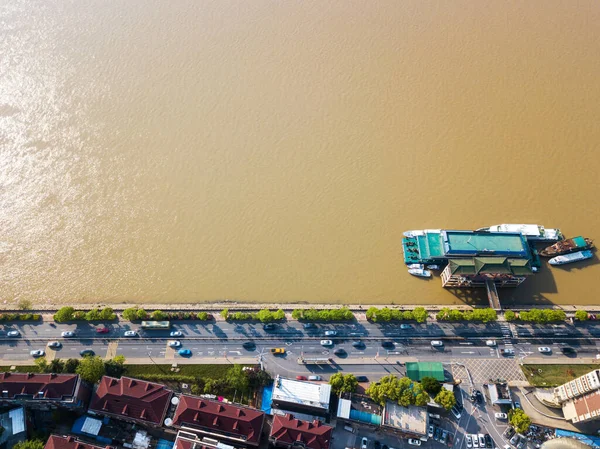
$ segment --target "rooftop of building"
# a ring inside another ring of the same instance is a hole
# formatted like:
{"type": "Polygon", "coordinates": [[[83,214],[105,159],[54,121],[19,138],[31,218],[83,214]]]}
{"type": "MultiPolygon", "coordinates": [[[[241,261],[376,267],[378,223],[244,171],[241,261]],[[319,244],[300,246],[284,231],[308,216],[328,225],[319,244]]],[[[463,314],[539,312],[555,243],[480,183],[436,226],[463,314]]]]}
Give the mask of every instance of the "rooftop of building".
{"type": "Polygon", "coordinates": [[[236,449],[234,445],[227,444],[212,438],[204,436],[205,437],[189,432],[179,431],[175,440],[173,449],[236,449]]]}
{"type": "Polygon", "coordinates": [[[329,409],[330,396],[332,387],[328,384],[293,380],[277,376],[274,382],[272,397],[274,402],[280,401],[324,409],[325,410],[329,409]]]}
{"type": "Polygon", "coordinates": [[[317,420],[310,422],[297,419],[292,414],[287,414],[283,416],[276,415],[273,420],[270,437],[288,444],[301,443],[306,449],[329,449],[333,427],[324,424],[317,420]]]}
{"type": "Polygon", "coordinates": [[[373,401],[367,396],[356,394],[344,393],[338,402],[338,406],[337,417],[347,419],[363,422],[370,424],[381,425],[381,419],[383,411],[383,407],[373,401]]]}
{"type": "Polygon", "coordinates": [[[465,276],[472,275],[495,274],[503,274],[519,276],[525,276],[534,274],[529,260],[516,258],[498,257],[482,257],[455,259],[450,259],[448,265],[451,273],[457,275],[465,276]]]}
{"type": "Polygon", "coordinates": [[[31,396],[31,399],[48,400],[62,400],[75,396],[79,376],[75,374],[47,374],[25,373],[16,373],[2,372],[0,375],[0,394],[3,399],[15,399],[24,396],[31,396]]]}
{"type": "Polygon", "coordinates": [[[126,377],[118,379],[104,375],[93,395],[90,405],[89,410],[102,414],[110,414],[157,424],[161,424],[168,408],[172,392],[163,385],[126,377]]]}
{"type": "Polygon", "coordinates": [[[264,421],[264,412],[255,409],[234,405],[193,396],[181,395],[172,421],[175,426],[192,428],[210,434],[220,435],[229,439],[238,440],[251,444],[258,444],[264,421]]]}
{"type": "MultiPolygon", "coordinates": [[[[574,415],[577,419],[575,422],[580,421],[586,421],[592,419],[600,419],[600,390],[596,390],[592,392],[571,400],[566,403],[572,403],[574,415]]],[[[568,418],[565,413],[565,418],[569,419],[573,419],[573,416],[569,417],[568,418]]]]}
{"type": "Polygon", "coordinates": [[[383,425],[391,427],[400,430],[404,432],[413,433],[421,435],[425,435],[427,431],[428,415],[426,409],[427,408],[414,406],[404,407],[394,402],[387,401],[384,411],[383,421],[383,425]]]}
{"type": "Polygon", "coordinates": [[[0,447],[13,447],[16,443],[27,439],[27,425],[25,415],[25,411],[23,407],[18,407],[0,414],[0,425],[3,430],[0,436],[0,447]]]}
{"type": "Polygon", "coordinates": [[[445,380],[443,364],[440,362],[406,362],[406,369],[407,377],[414,381],[421,381],[423,377],[432,377],[441,382],[445,380]]]}
{"type": "Polygon", "coordinates": [[[106,449],[111,447],[109,446],[95,445],[83,442],[79,440],[72,436],[65,436],[51,435],[45,445],[44,449],[106,449]]]}

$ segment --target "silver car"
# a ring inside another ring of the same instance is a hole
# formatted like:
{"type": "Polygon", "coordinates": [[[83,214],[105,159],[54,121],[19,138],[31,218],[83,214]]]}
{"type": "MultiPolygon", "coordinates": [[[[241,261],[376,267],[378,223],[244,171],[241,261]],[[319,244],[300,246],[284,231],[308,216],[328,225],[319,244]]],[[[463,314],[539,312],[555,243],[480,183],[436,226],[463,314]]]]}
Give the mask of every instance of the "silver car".
{"type": "Polygon", "coordinates": [[[329,346],[333,345],[333,344],[332,340],[321,340],[320,343],[322,346],[329,346]]]}
{"type": "Polygon", "coordinates": [[[15,331],[11,331],[7,332],[7,336],[10,337],[19,337],[21,335],[19,331],[13,330],[15,331]]]}
{"type": "Polygon", "coordinates": [[[43,357],[45,355],[45,351],[43,350],[32,350],[31,352],[30,350],[30,355],[35,358],[39,357],[43,357]]]}
{"type": "Polygon", "coordinates": [[[61,333],[61,337],[66,338],[74,337],[75,336],[75,332],[71,331],[65,331],[61,333]]]}
{"type": "Polygon", "coordinates": [[[169,347],[176,348],[181,347],[181,342],[177,340],[172,340],[174,341],[169,341],[169,344],[168,342],[169,347]]]}
{"type": "Polygon", "coordinates": [[[47,343],[47,346],[50,348],[56,349],[61,347],[63,345],[58,341],[51,341],[47,343]]]}

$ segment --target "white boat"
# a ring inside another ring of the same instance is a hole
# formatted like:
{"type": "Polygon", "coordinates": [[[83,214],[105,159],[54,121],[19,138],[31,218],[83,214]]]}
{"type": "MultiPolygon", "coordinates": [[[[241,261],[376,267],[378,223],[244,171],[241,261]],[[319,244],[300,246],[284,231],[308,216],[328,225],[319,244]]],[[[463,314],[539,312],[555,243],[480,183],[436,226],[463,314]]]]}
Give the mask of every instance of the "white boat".
{"type": "Polygon", "coordinates": [[[407,268],[412,269],[423,269],[424,267],[424,265],[423,264],[419,264],[413,263],[415,264],[409,264],[408,263],[407,268]]]}
{"type": "Polygon", "coordinates": [[[564,237],[559,229],[551,228],[546,229],[544,226],[533,224],[502,224],[498,225],[494,225],[489,227],[476,229],[478,231],[482,231],[496,233],[520,233],[530,240],[541,241],[558,241],[563,239],[564,237]]]}
{"type": "Polygon", "coordinates": [[[424,231],[422,230],[411,230],[409,231],[403,232],[403,234],[405,237],[412,238],[419,236],[424,235],[424,231]]]}
{"type": "Polygon", "coordinates": [[[554,265],[561,265],[589,259],[593,257],[593,254],[591,250],[584,250],[586,251],[581,251],[573,253],[557,256],[549,260],[549,264],[554,265]]]}
{"type": "Polygon", "coordinates": [[[411,275],[421,277],[426,277],[428,278],[432,276],[431,272],[429,270],[418,268],[409,268],[408,271],[411,275]]]}
{"type": "Polygon", "coordinates": [[[439,270],[442,268],[438,265],[433,264],[431,265],[427,265],[427,269],[432,270],[439,270]]]}

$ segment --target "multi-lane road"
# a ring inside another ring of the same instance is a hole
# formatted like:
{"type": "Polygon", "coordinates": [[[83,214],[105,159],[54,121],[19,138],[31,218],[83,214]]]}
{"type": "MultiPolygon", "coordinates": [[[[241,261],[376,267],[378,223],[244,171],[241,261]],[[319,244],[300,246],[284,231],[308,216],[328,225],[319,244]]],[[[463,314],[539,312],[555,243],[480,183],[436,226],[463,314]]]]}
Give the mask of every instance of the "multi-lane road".
{"type": "Polygon", "coordinates": [[[233,323],[222,321],[204,323],[190,321],[173,323],[171,330],[141,330],[136,323],[123,322],[94,325],[88,323],[62,324],[47,322],[32,324],[7,325],[0,329],[0,364],[33,362],[30,350],[45,349],[48,358],[79,358],[81,349],[91,349],[98,355],[109,358],[122,354],[131,362],[158,363],[209,363],[215,360],[246,363],[261,360],[273,371],[286,375],[317,372],[325,376],[339,369],[350,370],[358,374],[383,374],[402,370],[399,366],[389,367],[408,360],[449,362],[458,359],[502,359],[500,349],[511,348],[515,350],[515,358],[539,357],[565,362],[573,358],[593,359],[600,350],[600,327],[593,323],[575,326],[567,324],[539,326],[517,326],[504,323],[478,324],[471,323],[459,324],[438,323],[414,324],[408,329],[402,329],[396,324],[376,324],[360,320],[350,324],[319,324],[313,329],[304,329],[303,324],[296,321],[280,323],[274,331],[265,331],[261,323],[233,323]],[[185,358],[169,347],[169,331],[180,330],[184,336],[178,338],[184,347],[192,352],[191,357],[185,358]],[[299,356],[307,358],[331,358],[331,365],[324,367],[298,365],[299,356]],[[566,344],[575,348],[577,353],[567,358],[560,349],[566,344]],[[59,340],[63,346],[55,352],[46,347],[48,341],[59,340]],[[543,356],[536,350],[540,345],[554,348],[551,354],[543,356]],[[273,356],[269,350],[277,347],[286,348],[285,356],[273,356]],[[436,339],[445,341],[443,348],[432,348],[430,342],[436,339]],[[76,332],[74,338],[62,338],[61,333],[68,330],[76,332]],[[134,330],[139,333],[139,337],[125,337],[124,332],[134,330]],[[20,331],[20,337],[11,338],[6,335],[11,330],[20,331]],[[110,332],[101,334],[96,332],[96,327],[106,326],[110,332]],[[321,339],[330,339],[335,343],[331,346],[320,345],[321,339]],[[497,340],[497,347],[488,347],[485,343],[489,339],[497,340]],[[255,341],[255,348],[244,348],[243,342],[255,341]],[[344,349],[344,355],[333,354],[335,349],[344,349]],[[337,331],[335,336],[325,336],[325,331],[337,331]],[[359,340],[365,344],[356,348],[352,343],[359,340]]]}

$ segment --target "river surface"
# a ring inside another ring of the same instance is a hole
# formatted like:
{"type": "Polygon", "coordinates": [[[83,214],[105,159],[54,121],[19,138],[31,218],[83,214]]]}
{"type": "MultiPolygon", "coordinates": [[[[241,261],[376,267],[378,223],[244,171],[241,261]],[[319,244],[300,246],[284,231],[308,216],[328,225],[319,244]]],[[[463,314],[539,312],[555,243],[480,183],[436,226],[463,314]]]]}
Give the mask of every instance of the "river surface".
{"type": "MultiPolygon", "coordinates": [[[[10,305],[24,298],[37,302],[74,303],[104,301],[187,302],[215,301],[442,304],[470,303],[481,298],[481,292],[452,293],[443,289],[439,278],[424,280],[409,276],[402,262],[401,240],[403,230],[428,228],[471,229],[498,223],[537,223],[600,240],[600,1],[455,1],[451,2],[331,0],[315,1],[14,0],[0,4],[0,302],[10,305]]],[[[598,304],[598,257],[563,269],[545,267],[518,289],[502,293],[503,300],[527,303],[598,304]]]]}

